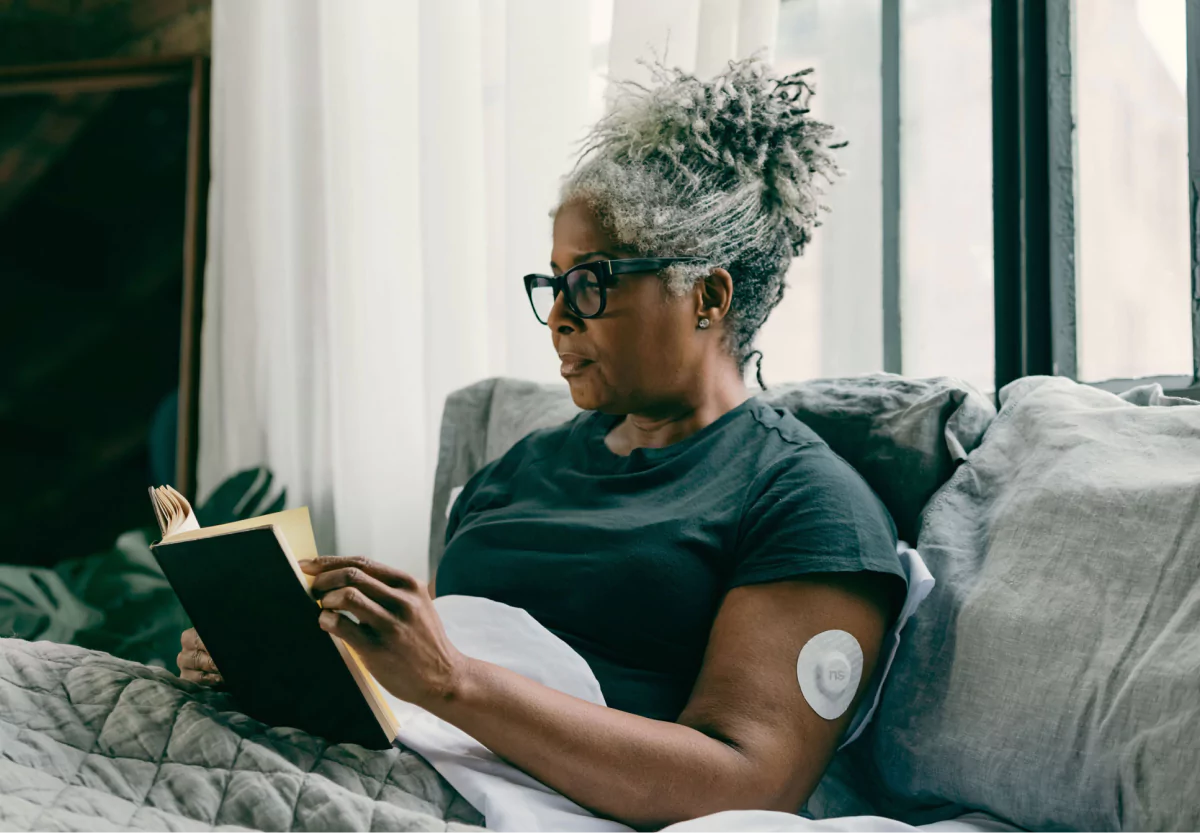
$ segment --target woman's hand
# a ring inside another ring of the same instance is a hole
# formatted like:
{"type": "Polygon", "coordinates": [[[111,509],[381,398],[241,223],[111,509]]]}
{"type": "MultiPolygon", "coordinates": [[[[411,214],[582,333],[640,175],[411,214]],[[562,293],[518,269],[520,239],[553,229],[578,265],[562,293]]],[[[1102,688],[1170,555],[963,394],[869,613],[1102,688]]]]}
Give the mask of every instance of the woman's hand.
{"type": "Polygon", "coordinates": [[[360,557],[322,557],[300,562],[304,572],[315,576],[311,589],[324,608],[318,621],[324,630],[343,639],[354,648],[370,672],[383,687],[399,698],[424,707],[453,696],[469,661],[449,641],[425,584],[397,569],[360,557]],[[352,613],[358,624],[337,612],[352,613]]]}
{"type": "Polygon", "coordinates": [[[214,686],[222,684],[224,680],[195,629],[191,628],[183,632],[181,639],[181,651],[177,658],[181,678],[191,682],[214,686]]]}

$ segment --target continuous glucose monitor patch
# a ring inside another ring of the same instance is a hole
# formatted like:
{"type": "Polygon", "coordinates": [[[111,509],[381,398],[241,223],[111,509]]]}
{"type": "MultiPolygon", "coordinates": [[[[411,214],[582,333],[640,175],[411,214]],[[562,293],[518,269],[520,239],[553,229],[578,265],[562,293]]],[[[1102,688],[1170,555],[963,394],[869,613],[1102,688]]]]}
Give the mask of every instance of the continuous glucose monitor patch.
{"type": "Polygon", "coordinates": [[[797,677],[803,696],[816,713],[824,719],[833,720],[844,714],[854,699],[862,674],[863,657],[860,645],[852,635],[842,630],[829,630],[816,635],[806,643],[800,652],[797,662],[797,677]]]}

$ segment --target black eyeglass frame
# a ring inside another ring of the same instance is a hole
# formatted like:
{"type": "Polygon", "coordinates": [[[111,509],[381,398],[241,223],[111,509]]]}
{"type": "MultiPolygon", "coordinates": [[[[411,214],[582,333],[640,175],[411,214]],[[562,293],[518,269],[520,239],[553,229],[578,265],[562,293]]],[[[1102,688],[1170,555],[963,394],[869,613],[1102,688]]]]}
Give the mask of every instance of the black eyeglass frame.
{"type": "Polygon", "coordinates": [[[560,275],[526,274],[523,279],[532,310],[540,323],[549,324],[539,314],[532,295],[533,288],[551,287],[556,301],[559,294],[564,294],[568,307],[574,315],[582,319],[598,318],[605,311],[607,299],[607,289],[615,276],[626,274],[656,272],[675,264],[690,262],[703,262],[704,258],[692,257],[663,257],[659,258],[635,258],[593,261],[583,263],[571,268],[560,275]],[[587,271],[596,276],[600,297],[598,310],[593,313],[583,313],[572,299],[567,283],[567,276],[579,271],[587,271]]]}

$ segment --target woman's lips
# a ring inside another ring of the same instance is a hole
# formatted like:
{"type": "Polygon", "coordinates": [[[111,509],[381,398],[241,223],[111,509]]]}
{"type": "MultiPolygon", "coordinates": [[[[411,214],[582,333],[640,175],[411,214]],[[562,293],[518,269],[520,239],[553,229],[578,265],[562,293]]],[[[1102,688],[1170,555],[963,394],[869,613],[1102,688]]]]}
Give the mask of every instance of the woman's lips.
{"type": "Polygon", "coordinates": [[[584,369],[594,362],[581,356],[570,354],[564,354],[560,356],[562,361],[560,371],[561,375],[565,378],[568,378],[579,375],[584,369]]]}

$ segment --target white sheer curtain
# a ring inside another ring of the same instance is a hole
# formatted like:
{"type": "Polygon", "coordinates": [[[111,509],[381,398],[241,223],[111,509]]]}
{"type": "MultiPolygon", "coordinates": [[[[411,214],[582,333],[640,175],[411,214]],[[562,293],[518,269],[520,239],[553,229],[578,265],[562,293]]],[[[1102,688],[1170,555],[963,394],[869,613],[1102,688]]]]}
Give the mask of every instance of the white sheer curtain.
{"type": "Polygon", "coordinates": [[[773,57],[779,16],[779,0],[637,0],[613,0],[612,40],[609,53],[610,78],[649,81],[649,70],[638,61],[651,57],[659,57],[668,65],[675,66],[708,78],[723,68],[729,60],[759,53],[769,60],[773,57]]]}
{"type": "Polygon", "coordinates": [[[492,374],[556,380],[556,362],[545,331],[532,317],[518,277],[546,265],[549,247],[549,210],[584,129],[598,114],[598,77],[645,78],[636,59],[658,54],[672,64],[708,75],[730,58],[773,49],[779,0],[410,0],[214,0],[212,171],[201,373],[199,490],[202,497],[233,471],[266,464],[288,489],[288,506],[309,505],[323,551],[368,555],[420,574],[424,571],[431,485],[442,401],[450,391],[492,374]]]}

